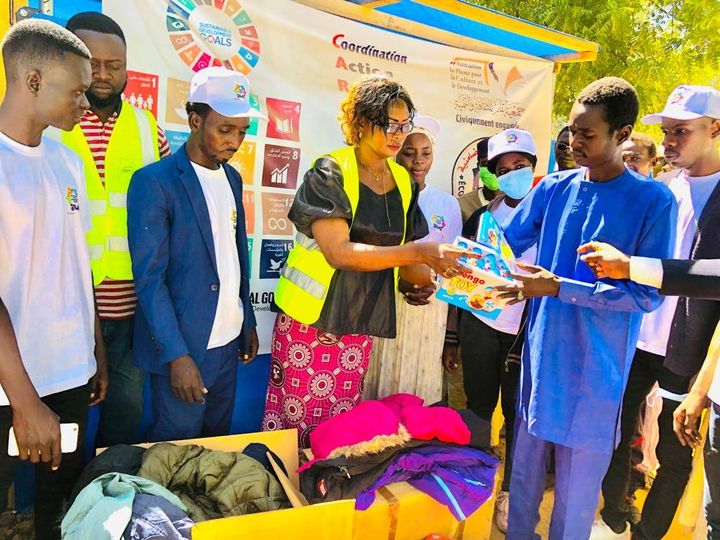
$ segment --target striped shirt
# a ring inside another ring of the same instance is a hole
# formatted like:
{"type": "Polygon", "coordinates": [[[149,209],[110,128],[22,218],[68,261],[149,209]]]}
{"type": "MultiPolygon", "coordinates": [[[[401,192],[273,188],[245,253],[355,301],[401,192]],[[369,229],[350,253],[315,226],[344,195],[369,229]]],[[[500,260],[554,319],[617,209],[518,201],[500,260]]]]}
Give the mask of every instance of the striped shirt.
{"type": "MultiPolygon", "coordinates": [[[[132,280],[114,280],[107,278],[95,288],[95,292],[99,316],[102,319],[124,319],[134,316],[137,301],[132,280]]],[[[119,109],[103,124],[100,118],[93,111],[87,111],[80,121],[80,127],[87,141],[101,180],[104,182],[105,170],[105,156],[108,144],[119,113],[119,109]]],[[[161,158],[170,155],[170,147],[164,132],[158,124],[158,138],[159,154],[161,158]]]]}

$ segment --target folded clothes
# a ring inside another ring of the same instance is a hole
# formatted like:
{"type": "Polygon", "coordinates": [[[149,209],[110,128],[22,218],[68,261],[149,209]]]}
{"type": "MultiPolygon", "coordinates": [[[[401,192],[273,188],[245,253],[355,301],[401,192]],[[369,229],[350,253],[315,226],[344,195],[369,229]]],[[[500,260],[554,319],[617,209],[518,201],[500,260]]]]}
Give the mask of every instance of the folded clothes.
{"type": "Polygon", "coordinates": [[[116,445],[108,448],[91,460],[85,467],[75,484],[70,500],[71,504],[75,499],[80,491],[93,481],[104,474],[112,472],[133,475],[135,476],[141,465],[145,448],[128,445],[116,445]]]}
{"type": "Polygon", "coordinates": [[[379,453],[389,448],[405,446],[411,439],[428,440],[435,439],[445,442],[463,445],[469,444],[471,440],[471,433],[461,415],[452,409],[445,407],[423,407],[423,399],[411,394],[395,394],[380,400],[370,400],[359,403],[356,407],[320,423],[310,435],[311,448],[314,459],[303,465],[299,470],[301,472],[309,468],[318,460],[360,456],[379,453]]]}
{"type": "Polygon", "coordinates": [[[377,478],[373,484],[356,496],[356,509],[365,510],[371,505],[375,498],[375,491],[381,487],[397,482],[406,481],[419,490],[429,495],[439,502],[447,506],[457,520],[465,520],[492,496],[496,469],[500,461],[495,457],[473,448],[437,444],[418,447],[397,454],[381,476],[377,478]]]}
{"type": "Polygon", "coordinates": [[[410,440],[410,436],[401,424],[398,416],[392,408],[380,401],[369,400],[360,403],[354,408],[329,419],[317,426],[310,436],[311,448],[315,459],[330,459],[342,456],[348,457],[380,452],[390,447],[401,446],[410,440]]]}
{"type": "Polygon", "coordinates": [[[189,516],[196,522],[210,519],[289,508],[290,504],[279,481],[256,460],[240,452],[223,452],[210,450],[197,445],[176,445],[169,443],[159,443],[146,450],[138,475],[153,480],[166,487],[180,498],[187,507],[189,516]]]}
{"type": "Polygon", "coordinates": [[[187,508],[176,495],[154,481],[136,476],[119,473],[107,473],[95,479],[80,492],[61,523],[61,535],[63,540],[120,540],[131,518],[135,495],[143,493],[160,496],[183,511],[187,508]]]}
{"type": "Polygon", "coordinates": [[[471,433],[463,419],[457,411],[446,407],[427,407],[412,405],[400,409],[400,420],[414,439],[424,440],[437,439],[444,442],[466,445],[470,443],[471,433]]]}
{"type": "Polygon", "coordinates": [[[323,460],[316,460],[302,469],[299,476],[301,491],[311,503],[315,503],[345,499],[351,499],[372,485],[377,479],[383,475],[387,467],[398,454],[428,443],[423,441],[412,440],[404,446],[391,447],[379,452],[362,456],[345,457],[323,460]]]}
{"type": "Polygon", "coordinates": [[[150,494],[138,493],[133,500],[131,518],[122,536],[123,540],[154,540],[158,539],[171,540],[191,540],[191,531],[194,523],[185,512],[162,497],[150,494]]]}

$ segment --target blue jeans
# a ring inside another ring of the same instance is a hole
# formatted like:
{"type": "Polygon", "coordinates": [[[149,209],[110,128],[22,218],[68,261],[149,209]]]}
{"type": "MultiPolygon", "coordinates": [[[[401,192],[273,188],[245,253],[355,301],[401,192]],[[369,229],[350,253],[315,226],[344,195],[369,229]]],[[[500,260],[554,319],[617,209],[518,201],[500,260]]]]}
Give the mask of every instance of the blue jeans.
{"type": "Polygon", "coordinates": [[[100,423],[98,428],[97,447],[104,447],[120,444],[132,444],[138,442],[136,438],[143,407],[143,388],[145,373],[133,364],[132,348],[133,318],[119,320],[101,319],[101,327],[107,351],[109,378],[109,386],[105,401],[101,405],[100,423]]]}
{"type": "Polygon", "coordinates": [[[705,483],[705,511],[708,524],[708,540],[720,540],[720,404],[711,402],[711,414],[709,431],[704,451],[705,483]]]}

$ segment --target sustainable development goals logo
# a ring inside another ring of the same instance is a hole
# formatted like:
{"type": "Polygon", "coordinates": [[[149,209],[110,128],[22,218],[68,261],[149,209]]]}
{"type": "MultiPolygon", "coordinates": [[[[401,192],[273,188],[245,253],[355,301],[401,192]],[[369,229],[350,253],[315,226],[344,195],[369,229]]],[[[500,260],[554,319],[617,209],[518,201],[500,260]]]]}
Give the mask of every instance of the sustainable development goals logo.
{"type": "Polygon", "coordinates": [[[215,0],[211,3],[200,0],[169,0],[166,18],[167,30],[172,44],[181,60],[195,72],[210,66],[223,66],[247,74],[257,65],[260,57],[260,41],[256,30],[247,12],[237,0],[215,0]]]}

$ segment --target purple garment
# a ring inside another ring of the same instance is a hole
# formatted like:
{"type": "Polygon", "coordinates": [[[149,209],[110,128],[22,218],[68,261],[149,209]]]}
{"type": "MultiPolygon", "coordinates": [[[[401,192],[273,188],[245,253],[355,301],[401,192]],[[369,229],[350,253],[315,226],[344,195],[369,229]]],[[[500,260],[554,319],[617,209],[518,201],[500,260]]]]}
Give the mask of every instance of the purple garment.
{"type": "Polygon", "coordinates": [[[432,445],[419,447],[396,456],[387,467],[385,473],[374,483],[356,497],[356,510],[367,510],[375,499],[375,491],[381,487],[397,482],[406,481],[419,490],[429,495],[438,502],[447,506],[457,520],[464,520],[477,510],[492,495],[496,470],[499,460],[476,448],[432,445]]]}

